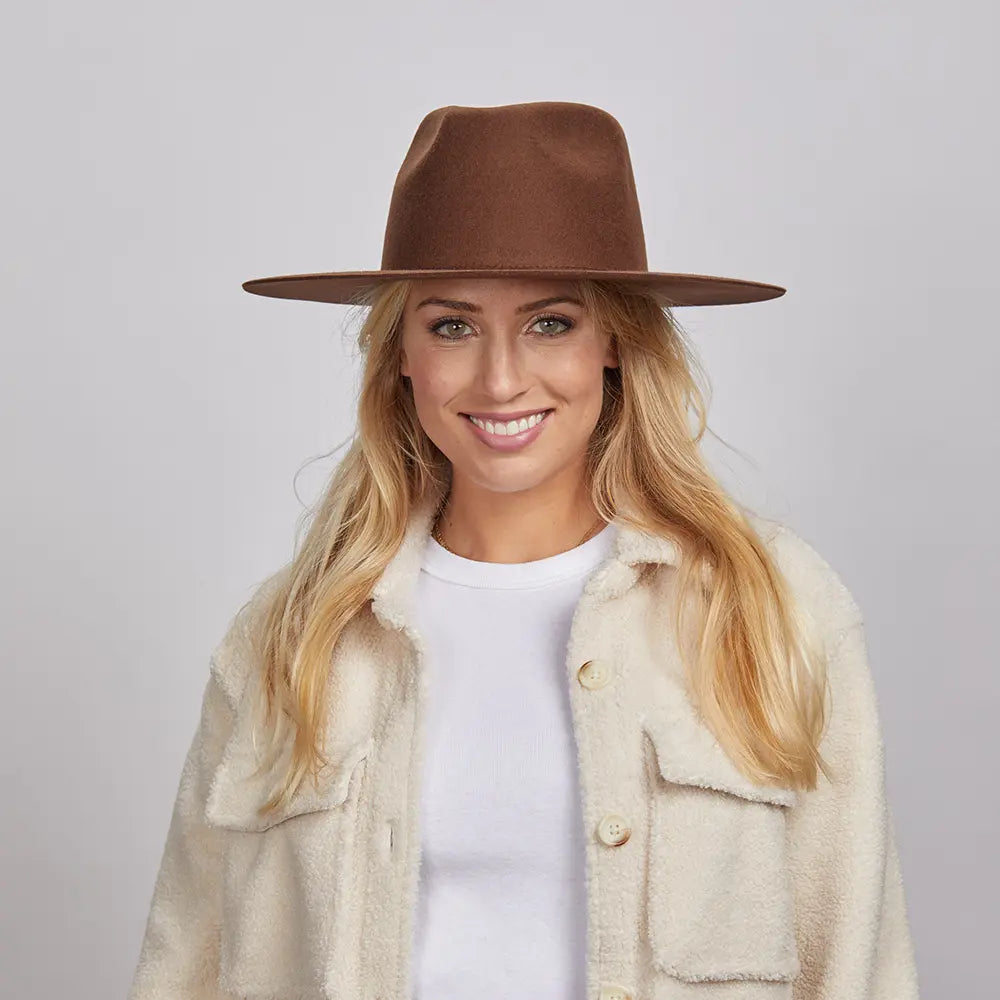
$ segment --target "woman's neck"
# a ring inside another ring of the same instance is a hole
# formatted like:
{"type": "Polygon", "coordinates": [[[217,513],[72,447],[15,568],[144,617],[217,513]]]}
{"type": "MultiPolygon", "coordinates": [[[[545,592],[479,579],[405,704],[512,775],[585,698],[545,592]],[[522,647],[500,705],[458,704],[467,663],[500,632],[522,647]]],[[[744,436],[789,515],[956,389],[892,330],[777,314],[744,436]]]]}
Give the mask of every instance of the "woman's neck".
{"type": "Polygon", "coordinates": [[[448,550],[469,559],[498,563],[522,563],[550,557],[580,545],[599,531],[605,525],[590,501],[589,494],[584,495],[540,497],[534,493],[486,493],[463,502],[464,492],[452,490],[445,499],[432,528],[435,539],[448,550]]]}

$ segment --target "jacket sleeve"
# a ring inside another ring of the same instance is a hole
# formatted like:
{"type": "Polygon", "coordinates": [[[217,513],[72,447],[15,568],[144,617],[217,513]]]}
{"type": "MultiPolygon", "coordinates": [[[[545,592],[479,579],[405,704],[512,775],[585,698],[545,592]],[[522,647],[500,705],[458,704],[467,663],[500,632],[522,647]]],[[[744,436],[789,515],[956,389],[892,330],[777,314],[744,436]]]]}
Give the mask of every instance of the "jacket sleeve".
{"type": "Polygon", "coordinates": [[[793,985],[793,1000],[918,1000],[918,984],[891,805],[886,800],[884,750],[874,683],[868,662],[864,624],[854,602],[850,623],[833,637],[827,659],[831,700],[827,729],[819,749],[834,771],[832,782],[821,773],[817,789],[805,792],[789,818],[789,846],[796,904],[796,936],[802,970],[793,985]]]}
{"type": "Polygon", "coordinates": [[[218,980],[221,897],[221,830],[207,826],[203,814],[209,784],[233,724],[233,711],[214,671],[210,671],[203,695],[200,718],[184,762],[144,932],[139,957],[127,1000],[218,1000],[218,980]]]}

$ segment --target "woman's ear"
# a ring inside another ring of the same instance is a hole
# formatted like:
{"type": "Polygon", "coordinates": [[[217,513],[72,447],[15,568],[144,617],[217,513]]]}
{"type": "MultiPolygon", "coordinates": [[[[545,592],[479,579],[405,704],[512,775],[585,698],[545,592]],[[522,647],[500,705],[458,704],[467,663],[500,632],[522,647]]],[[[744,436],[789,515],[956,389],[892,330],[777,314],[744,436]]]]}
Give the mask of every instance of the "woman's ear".
{"type": "Polygon", "coordinates": [[[401,349],[400,358],[399,374],[402,376],[409,376],[408,365],[405,350],[401,349]]]}
{"type": "Polygon", "coordinates": [[[617,342],[615,337],[609,337],[607,343],[604,362],[604,367],[613,368],[619,367],[619,361],[617,349],[617,342]]]}

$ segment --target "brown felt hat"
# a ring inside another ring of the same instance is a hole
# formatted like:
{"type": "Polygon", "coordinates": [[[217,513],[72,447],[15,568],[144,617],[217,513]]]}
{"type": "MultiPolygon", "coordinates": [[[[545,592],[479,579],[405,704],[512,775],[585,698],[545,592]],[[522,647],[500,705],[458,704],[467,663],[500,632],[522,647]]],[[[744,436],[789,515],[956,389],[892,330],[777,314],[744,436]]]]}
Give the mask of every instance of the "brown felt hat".
{"type": "Polygon", "coordinates": [[[248,292],[273,297],[356,305],[362,292],[382,282],[405,278],[491,277],[616,279],[649,291],[666,305],[685,306],[745,303],[779,297],[786,289],[773,284],[707,275],[648,271],[641,216],[626,138],[618,120],[599,107],[573,102],[534,102],[488,107],[447,106],[428,112],[419,125],[394,183],[384,237],[381,270],[310,273],[250,279],[241,286],[248,292]]]}

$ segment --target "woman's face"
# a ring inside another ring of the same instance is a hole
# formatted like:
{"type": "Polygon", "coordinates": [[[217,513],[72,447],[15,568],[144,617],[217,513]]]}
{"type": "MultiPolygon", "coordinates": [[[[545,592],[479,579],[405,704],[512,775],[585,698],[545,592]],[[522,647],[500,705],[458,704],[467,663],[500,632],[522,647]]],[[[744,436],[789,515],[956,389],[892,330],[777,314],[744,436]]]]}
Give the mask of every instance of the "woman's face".
{"type": "Polygon", "coordinates": [[[424,431],[451,462],[454,472],[492,491],[512,492],[530,489],[571,466],[580,464],[602,408],[603,368],[618,366],[610,338],[598,332],[581,302],[572,299],[568,282],[488,278],[484,279],[433,279],[416,283],[405,305],[400,372],[410,378],[417,412],[424,431]]]}

